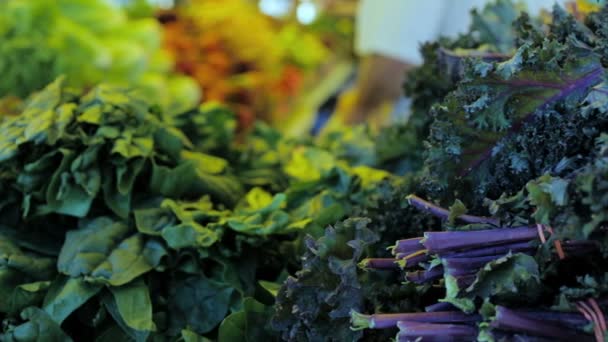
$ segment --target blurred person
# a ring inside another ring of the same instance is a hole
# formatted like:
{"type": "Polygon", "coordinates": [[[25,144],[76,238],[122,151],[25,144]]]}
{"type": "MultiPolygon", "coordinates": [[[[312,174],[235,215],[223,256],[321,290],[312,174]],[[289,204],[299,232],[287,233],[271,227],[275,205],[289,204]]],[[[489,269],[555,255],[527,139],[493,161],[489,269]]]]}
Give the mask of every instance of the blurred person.
{"type": "MultiPolygon", "coordinates": [[[[360,0],[356,18],[355,49],[360,58],[357,73],[357,78],[353,87],[341,96],[335,112],[325,130],[330,130],[334,125],[346,124],[350,125],[366,122],[373,127],[379,127],[385,120],[388,113],[404,100],[402,88],[407,76],[408,71],[422,63],[422,57],[418,49],[423,42],[435,40],[441,36],[454,37],[467,31],[471,20],[470,12],[472,8],[483,8],[488,0],[360,0]]],[[[530,15],[538,15],[542,9],[550,10],[555,3],[562,5],[567,1],[551,0],[530,0],[524,2],[530,15]]],[[[397,106],[399,112],[407,112],[407,108],[397,106]]]]}

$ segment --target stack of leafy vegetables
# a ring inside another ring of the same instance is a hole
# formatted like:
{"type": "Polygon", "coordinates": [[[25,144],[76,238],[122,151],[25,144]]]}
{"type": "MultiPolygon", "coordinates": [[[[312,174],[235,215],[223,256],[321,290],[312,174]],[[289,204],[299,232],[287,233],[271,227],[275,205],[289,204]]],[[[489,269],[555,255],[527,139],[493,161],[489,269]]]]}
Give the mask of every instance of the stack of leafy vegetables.
{"type": "Polygon", "coordinates": [[[2,341],[91,340],[212,340],[227,341],[257,340],[274,336],[267,324],[279,283],[297,266],[301,236],[320,237],[325,226],[351,214],[355,207],[365,205],[389,173],[363,165],[353,165],[311,142],[288,141],[264,124],[258,124],[242,144],[235,144],[236,117],[219,105],[207,104],[197,110],[170,116],[129,90],[101,84],[85,93],[71,89],[61,78],[28,100],[26,109],[18,116],[7,118],[0,125],[0,193],[0,312],[2,341]]]}
{"type": "Polygon", "coordinates": [[[161,27],[153,17],[131,18],[122,10],[103,0],[29,0],[25,1],[0,1],[0,72],[3,76],[0,82],[0,98],[6,96],[16,96],[23,99],[41,89],[60,75],[66,75],[68,84],[80,87],[91,87],[102,81],[120,85],[136,86],[168,110],[177,112],[195,107],[200,99],[200,90],[194,81],[186,77],[171,74],[172,60],[161,48],[161,27]]]}
{"type": "Polygon", "coordinates": [[[279,292],[272,323],[285,340],[377,340],[396,336],[398,341],[438,341],[455,340],[510,341],[589,340],[604,341],[606,334],[605,314],[608,307],[606,207],[602,192],[606,182],[608,111],[608,5],[581,21],[555,6],[551,25],[523,16],[517,17],[517,9],[508,1],[499,1],[474,14],[471,32],[453,41],[443,40],[423,46],[426,63],[416,71],[407,89],[414,94],[415,113],[432,113],[431,120],[421,119],[422,135],[426,137],[423,167],[403,180],[401,187],[392,186],[370,197],[372,204],[355,210],[355,216],[326,231],[324,238],[309,240],[301,270],[287,280],[279,292]],[[484,20],[499,21],[489,25],[479,25],[484,20]]]}

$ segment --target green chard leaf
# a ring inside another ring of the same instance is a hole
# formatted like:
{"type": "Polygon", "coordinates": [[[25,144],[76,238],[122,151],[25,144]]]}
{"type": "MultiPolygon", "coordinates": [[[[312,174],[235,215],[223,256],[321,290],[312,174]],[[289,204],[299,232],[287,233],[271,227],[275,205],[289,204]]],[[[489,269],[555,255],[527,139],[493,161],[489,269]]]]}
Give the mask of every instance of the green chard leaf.
{"type": "Polygon", "coordinates": [[[69,231],[66,236],[66,241],[61,251],[58,262],[58,268],[60,272],[72,277],[85,277],[86,280],[114,286],[120,286],[128,283],[139,276],[148,272],[160,264],[160,260],[166,253],[163,247],[153,240],[146,240],[142,234],[131,232],[126,224],[113,221],[108,218],[98,218],[89,222],[80,229],[69,231]]]}
{"type": "Polygon", "coordinates": [[[99,292],[102,288],[102,284],[93,284],[85,282],[83,278],[70,278],[61,276],[53,282],[44,300],[43,309],[57,324],[61,324],[69,315],[81,306],[88,300],[99,292]]]}

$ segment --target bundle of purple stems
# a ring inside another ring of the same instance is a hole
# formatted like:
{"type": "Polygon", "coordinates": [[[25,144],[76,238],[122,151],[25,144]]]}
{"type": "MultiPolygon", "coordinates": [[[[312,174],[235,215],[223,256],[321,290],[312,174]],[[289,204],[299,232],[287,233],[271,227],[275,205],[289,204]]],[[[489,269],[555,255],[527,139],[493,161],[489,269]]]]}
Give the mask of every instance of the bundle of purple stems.
{"type": "MultiPolygon", "coordinates": [[[[545,242],[544,232],[539,230],[537,226],[501,227],[498,219],[468,215],[462,215],[456,218],[466,224],[487,224],[492,229],[464,231],[426,232],[423,237],[400,240],[390,248],[395,258],[372,258],[363,260],[361,264],[362,268],[383,269],[407,269],[406,280],[419,284],[428,283],[440,279],[446,274],[455,278],[460,288],[466,287],[472,284],[478,271],[488,263],[510,254],[523,253],[531,255],[536,252],[539,239],[545,242]],[[439,257],[442,262],[433,266],[429,263],[434,256],[439,257]],[[421,265],[423,269],[411,270],[421,265]]],[[[475,340],[478,334],[478,325],[481,321],[480,315],[463,313],[449,303],[437,303],[426,308],[426,312],[364,315],[356,312],[351,312],[351,322],[354,329],[371,329],[400,328],[396,341],[409,341],[421,338],[421,341],[452,341],[475,340]]],[[[590,314],[583,310],[578,312],[562,312],[547,310],[532,310],[512,309],[496,305],[496,314],[490,325],[493,333],[497,338],[508,337],[519,334],[537,336],[534,340],[541,341],[561,340],[594,341],[581,330],[592,321],[601,328],[603,319],[591,320],[590,314]]],[[[592,241],[567,241],[560,244],[561,252],[569,256],[583,255],[597,250],[599,245],[592,241]]],[[[408,198],[410,205],[444,220],[448,219],[450,211],[410,194],[408,198]]],[[[598,333],[596,328],[596,340],[598,340],[598,333]]]]}
{"type": "MultiPolygon", "coordinates": [[[[353,330],[368,329],[382,329],[399,328],[396,341],[413,341],[421,337],[420,341],[475,341],[479,333],[478,324],[482,322],[481,316],[477,314],[466,314],[443,303],[427,307],[427,312],[366,315],[351,311],[351,324],[353,330]],[[434,311],[435,308],[441,308],[448,311],[434,311]]],[[[547,310],[512,309],[502,306],[495,306],[495,315],[490,324],[492,335],[498,339],[505,337],[509,340],[515,335],[524,336],[536,336],[530,341],[595,341],[592,337],[583,330],[591,321],[581,312],[567,312],[547,310]]],[[[604,299],[603,306],[608,303],[604,299]]]]}
{"type": "MultiPolygon", "coordinates": [[[[445,275],[449,275],[455,278],[460,288],[466,287],[474,281],[476,273],[488,263],[510,254],[521,253],[532,255],[536,253],[539,238],[539,234],[545,234],[538,230],[537,226],[501,227],[499,221],[495,218],[466,215],[462,215],[456,218],[466,224],[486,224],[493,228],[484,230],[456,231],[425,232],[423,237],[398,240],[394,246],[390,247],[395,258],[371,258],[363,260],[360,265],[364,268],[379,269],[407,269],[406,280],[419,284],[432,282],[441,278],[445,275]],[[436,264],[430,267],[428,263],[435,256],[441,259],[441,265],[436,264]],[[427,267],[420,270],[414,270],[419,266],[427,267]]],[[[560,247],[567,256],[583,255],[597,250],[598,246],[594,241],[571,241],[561,242],[560,247]]],[[[408,200],[410,205],[445,220],[449,217],[449,210],[438,206],[413,195],[409,195],[408,200]]]]}

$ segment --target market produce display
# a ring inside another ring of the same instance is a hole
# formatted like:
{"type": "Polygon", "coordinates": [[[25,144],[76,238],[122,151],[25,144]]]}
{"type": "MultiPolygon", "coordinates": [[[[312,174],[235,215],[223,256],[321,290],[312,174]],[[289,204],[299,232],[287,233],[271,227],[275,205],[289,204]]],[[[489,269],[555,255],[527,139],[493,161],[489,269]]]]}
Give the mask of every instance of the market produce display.
{"type": "Polygon", "coordinates": [[[190,79],[173,84],[171,57],[162,57],[159,25],[140,1],[126,12],[101,1],[62,1],[35,0],[0,2],[0,97],[0,124],[0,341],[386,341],[606,341],[608,332],[605,314],[608,309],[608,201],[603,193],[608,183],[608,5],[580,1],[566,9],[556,6],[549,17],[530,18],[524,7],[509,0],[497,0],[473,12],[469,32],[452,39],[443,38],[421,46],[425,62],[409,74],[404,89],[413,102],[410,122],[373,131],[366,127],[343,127],[316,139],[286,137],[266,123],[253,119],[258,103],[277,97],[276,86],[292,89],[284,73],[290,65],[305,68],[318,62],[319,55],[298,55],[298,29],[292,26],[278,36],[269,21],[253,16],[241,22],[233,14],[246,2],[222,0],[223,6],[201,0],[190,7],[160,14],[166,44],[175,54],[177,69],[197,79],[210,100],[200,105],[190,79]],[[258,28],[260,41],[249,41],[237,33],[258,28]],[[284,48],[275,48],[276,38],[284,42],[284,48]],[[227,16],[237,21],[227,26],[227,16]]]}
{"type": "Polygon", "coordinates": [[[68,84],[79,87],[91,87],[102,81],[124,86],[134,86],[168,110],[179,112],[195,107],[200,99],[200,90],[193,80],[182,75],[171,75],[173,63],[170,57],[161,47],[162,39],[161,27],[153,17],[130,18],[123,9],[111,5],[105,0],[30,0],[26,1],[0,1],[0,72],[2,76],[0,83],[0,97],[11,96],[23,99],[33,92],[40,90],[60,75],[65,75],[68,84]]]}
{"type": "Polygon", "coordinates": [[[423,165],[391,196],[327,230],[323,239],[309,239],[301,270],[287,280],[279,292],[272,323],[284,340],[302,341],[384,340],[392,337],[400,341],[445,341],[449,340],[518,341],[590,340],[603,341],[606,335],[606,257],[605,206],[602,194],[606,173],[608,94],[606,87],[608,60],[608,6],[584,16],[583,22],[555,6],[550,24],[519,13],[510,1],[498,1],[481,11],[474,11],[470,33],[453,40],[444,39],[424,45],[425,64],[413,73],[406,88],[414,98],[414,121],[419,128],[418,143],[425,146],[423,165]]]}

